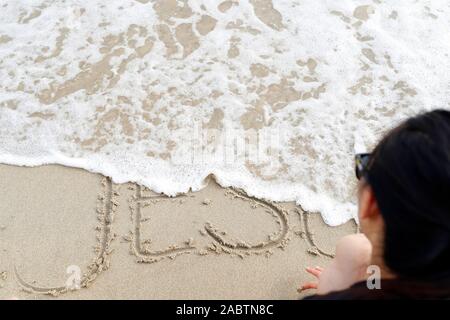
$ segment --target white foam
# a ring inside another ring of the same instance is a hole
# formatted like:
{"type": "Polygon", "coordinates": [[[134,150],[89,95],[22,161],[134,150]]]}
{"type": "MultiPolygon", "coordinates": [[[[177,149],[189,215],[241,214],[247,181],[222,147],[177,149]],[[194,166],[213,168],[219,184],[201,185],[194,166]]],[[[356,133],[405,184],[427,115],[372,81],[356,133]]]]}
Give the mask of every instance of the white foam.
{"type": "Polygon", "coordinates": [[[252,195],[278,201],[297,201],[305,210],[320,211],[328,225],[340,224],[356,216],[353,169],[353,152],[369,151],[385,131],[410,115],[435,108],[450,108],[450,43],[445,40],[450,31],[450,8],[446,0],[381,2],[377,1],[273,1],[273,11],[268,0],[236,1],[227,12],[219,10],[217,1],[186,1],[175,13],[154,7],[154,2],[168,6],[174,1],[155,2],[135,1],[11,1],[4,1],[0,13],[0,162],[28,166],[55,163],[81,168],[111,176],[115,182],[134,181],[170,195],[202,188],[206,177],[213,173],[221,185],[240,187],[252,195]],[[256,128],[259,135],[274,132],[278,143],[270,145],[277,157],[271,157],[272,167],[265,161],[253,163],[243,155],[231,162],[218,161],[212,157],[190,163],[175,161],[180,155],[196,157],[195,152],[203,144],[207,151],[219,148],[222,144],[198,140],[196,130],[203,127],[216,128],[220,137],[239,138],[256,128]],[[206,15],[217,21],[212,31],[201,34],[197,23],[206,15]],[[164,25],[173,39],[173,49],[158,31],[157,25],[164,25]],[[198,39],[198,49],[193,38],[187,43],[195,51],[183,46],[181,35],[191,33],[198,39]],[[252,73],[251,64],[262,66],[262,78],[252,73]],[[264,5],[272,18],[267,20],[257,9],[264,5]]]}

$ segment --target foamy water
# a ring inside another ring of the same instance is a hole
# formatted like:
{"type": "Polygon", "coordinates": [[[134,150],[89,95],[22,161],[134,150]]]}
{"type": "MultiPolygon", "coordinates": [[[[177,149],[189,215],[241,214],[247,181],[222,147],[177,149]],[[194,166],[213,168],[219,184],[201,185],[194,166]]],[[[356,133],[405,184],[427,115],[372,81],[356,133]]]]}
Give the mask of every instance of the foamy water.
{"type": "Polygon", "coordinates": [[[446,0],[420,1],[316,1],[253,0],[203,1],[147,0],[31,1],[1,0],[0,5],[0,162],[28,166],[55,163],[78,167],[111,176],[115,182],[134,181],[170,195],[201,188],[208,174],[214,174],[221,185],[241,187],[251,195],[277,201],[295,200],[307,210],[320,211],[328,225],[341,224],[356,215],[354,188],[353,157],[355,150],[370,149],[381,135],[400,120],[421,111],[436,108],[450,109],[450,3],[446,0]],[[247,149],[258,148],[257,157],[238,150],[243,138],[247,149]]]}

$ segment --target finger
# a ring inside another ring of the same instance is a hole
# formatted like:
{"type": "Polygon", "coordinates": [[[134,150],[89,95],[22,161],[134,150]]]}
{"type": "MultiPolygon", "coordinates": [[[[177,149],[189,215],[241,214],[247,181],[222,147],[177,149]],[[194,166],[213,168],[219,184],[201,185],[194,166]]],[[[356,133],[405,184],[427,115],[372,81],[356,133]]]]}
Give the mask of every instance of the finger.
{"type": "Polygon", "coordinates": [[[315,269],[315,268],[308,267],[307,266],[306,271],[309,273],[318,278],[320,276],[321,272],[321,271],[315,269]]]}
{"type": "Polygon", "coordinates": [[[308,282],[301,286],[298,290],[298,292],[300,292],[311,289],[317,289],[318,284],[313,282],[308,282]]]}

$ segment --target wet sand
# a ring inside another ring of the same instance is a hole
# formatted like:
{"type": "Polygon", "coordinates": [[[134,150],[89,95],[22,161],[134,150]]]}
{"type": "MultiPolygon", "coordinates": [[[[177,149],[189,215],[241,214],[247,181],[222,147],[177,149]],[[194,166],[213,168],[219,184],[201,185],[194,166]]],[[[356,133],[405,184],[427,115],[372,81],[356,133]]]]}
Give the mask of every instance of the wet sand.
{"type": "Polygon", "coordinates": [[[155,0],[65,1],[24,1],[4,0],[1,5],[0,20],[0,163],[33,166],[52,163],[85,169],[105,174],[120,182],[137,181],[155,190],[171,194],[199,188],[206,175],[214,173],[222,185],[239,187],[258,197],[279,201],[295,201],[312,211],[320,211],[328,225],[339,225],[355,217],[356,209],[353,157],[355,153],[370,151],[385,132],[408,117],[434,108],[448,108],[450,45],[441,36],[449,33],[449,1],[312,1],[234,0],[209,1],[155,0]]]}

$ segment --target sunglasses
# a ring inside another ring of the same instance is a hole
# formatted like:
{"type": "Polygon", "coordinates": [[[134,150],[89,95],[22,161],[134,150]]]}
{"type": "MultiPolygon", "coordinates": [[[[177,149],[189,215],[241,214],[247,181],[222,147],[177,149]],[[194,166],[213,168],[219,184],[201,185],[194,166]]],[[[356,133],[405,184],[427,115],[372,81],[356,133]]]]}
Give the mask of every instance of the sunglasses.
{"type": "Polygon", "coordinates": [[[360,154],[356,154],[355,157],[355,173],[358,180],[359,180],[367,173],[368,167],[369,162],[371,154],[369,153],[362,153],[360,154]]]}

